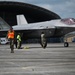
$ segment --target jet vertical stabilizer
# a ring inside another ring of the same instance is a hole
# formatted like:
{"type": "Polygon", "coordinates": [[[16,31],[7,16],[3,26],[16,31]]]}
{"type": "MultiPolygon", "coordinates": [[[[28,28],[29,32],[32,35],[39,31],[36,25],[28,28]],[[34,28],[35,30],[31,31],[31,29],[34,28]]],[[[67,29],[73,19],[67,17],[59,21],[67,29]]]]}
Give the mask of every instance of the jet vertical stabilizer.
{"type": "Polygon", "coordinates": [[[24,15],[17,15],[17,25],[22,25],[25,24],[23,25],[28,24],[26,19],[24,15]]]}

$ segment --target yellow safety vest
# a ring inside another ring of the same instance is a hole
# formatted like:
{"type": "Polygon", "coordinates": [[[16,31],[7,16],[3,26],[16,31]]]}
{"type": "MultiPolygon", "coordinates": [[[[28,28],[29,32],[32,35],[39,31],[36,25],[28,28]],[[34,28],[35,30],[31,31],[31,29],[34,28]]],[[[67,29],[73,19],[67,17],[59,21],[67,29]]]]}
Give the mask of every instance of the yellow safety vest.
{"type": "Polygon", "coordinates": [[[19,35],[17,35],[17,40],[21,41],[21,36],[19,35]]]}

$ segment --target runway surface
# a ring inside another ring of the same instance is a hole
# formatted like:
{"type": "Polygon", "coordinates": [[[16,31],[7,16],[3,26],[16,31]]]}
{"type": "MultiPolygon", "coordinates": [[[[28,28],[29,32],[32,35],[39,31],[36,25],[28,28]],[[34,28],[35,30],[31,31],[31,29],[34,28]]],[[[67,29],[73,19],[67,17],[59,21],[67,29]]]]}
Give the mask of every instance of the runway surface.
{"type": "Polygon", "coordinates": [[[15,47],[14,51],[15,51],[14,53],[10,53],[10,50],[9,45],[0,45],[0,75],[75,75],[75,43],[71,43],[69,47],[67,48],[66,49],[63,45],[63,43],[56,43],[54,44],[48,44],[47,48],[45,49],[44,49],[39,45],[41,44],[24,44],[21,46],[25,48],[23,49],[16,49],[15,47]],[[26,47],[29,47],[27,50],[26,47]]]}

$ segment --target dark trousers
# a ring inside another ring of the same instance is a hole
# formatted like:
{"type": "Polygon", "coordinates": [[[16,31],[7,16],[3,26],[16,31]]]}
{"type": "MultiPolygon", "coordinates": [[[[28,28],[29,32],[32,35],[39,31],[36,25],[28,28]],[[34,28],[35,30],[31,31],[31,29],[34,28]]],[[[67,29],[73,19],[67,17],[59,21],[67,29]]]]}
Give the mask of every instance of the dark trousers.
{"type": "Polygon", "coordinates": [[[17,40],[17,48],[20,49],[21,47],[21,41],[17,40]]]}
{"type": "Polygon", "coordinates": [[[11,53],[15,52],[14,51],[14,39],[9,39],[10,43],[11,53]],[[13,45],[13,50],[12,48],[13,45]]]}
{"type": "Polygon", "coordinates": [[[17,40],[15,40],[14,42],[16,49],[17,47],[17,40]]]}

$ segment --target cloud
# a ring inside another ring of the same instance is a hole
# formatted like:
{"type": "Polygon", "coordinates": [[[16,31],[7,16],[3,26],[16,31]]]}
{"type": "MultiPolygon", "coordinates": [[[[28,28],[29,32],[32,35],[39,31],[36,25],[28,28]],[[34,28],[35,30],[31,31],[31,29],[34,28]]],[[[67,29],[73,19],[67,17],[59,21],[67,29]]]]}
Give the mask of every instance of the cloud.
{"type": "Polygon", "coordinates": [[[44,3],[40,4],[42,3],[38,4],[38,5],[42,7],[52,11],[56,13],[62,17],[62,18],[71,17],[75,18],[75,14],[74,16],[75,12],[75,3],[74,5],[75,1],[75,0],[68,0],[70,1],[66,0],[66,1],[63,0],[63,2],[53,3],[55,2],[47,3],[42,4],[44,3]]]}

